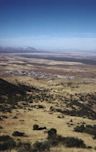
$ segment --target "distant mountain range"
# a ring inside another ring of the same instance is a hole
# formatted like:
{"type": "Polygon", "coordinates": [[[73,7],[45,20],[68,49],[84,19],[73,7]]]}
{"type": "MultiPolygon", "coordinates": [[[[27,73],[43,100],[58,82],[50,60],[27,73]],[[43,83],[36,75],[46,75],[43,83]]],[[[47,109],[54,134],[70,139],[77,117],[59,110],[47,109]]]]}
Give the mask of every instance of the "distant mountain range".
{"type": "Polygon", "coordinates": [[[33,53],[40,52],[38,50],[32,47],[23,48],[19,48],[7,47],[0,47],[0,53],[33,53]]]}
{"type": "Polygon", "coordinates": [[[25,47],[27,48],[19,47],[15,48],[17,47],[1,47],[0,45],[0,53],[12,53],[19,54],[23,54],[27,55],[27,53],[30,57],[30,55],[34,55],[34,57],[40,56],[44,58],[49,57],[53,57],[51,58],[56,57],[60,57],[58,58],[66,57],[71,58],[69,57],[74,58],[91,58],[96,60],[96,50],[80,50],[76,49],[78,50],[74,49],[76,50],[71,49],[67,50],[69,49],[65,49],[49,50],[45,50],[37,49],[33,47],[25,47]]]}

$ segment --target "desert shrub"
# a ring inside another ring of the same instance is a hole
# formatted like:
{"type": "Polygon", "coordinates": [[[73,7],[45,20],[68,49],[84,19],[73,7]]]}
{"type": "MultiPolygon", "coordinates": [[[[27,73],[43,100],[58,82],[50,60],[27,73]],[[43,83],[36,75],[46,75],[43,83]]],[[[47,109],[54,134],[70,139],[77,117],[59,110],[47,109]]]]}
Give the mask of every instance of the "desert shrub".
{"type": "Polygon", "coordinates": [[[89,146],[86,148],[91,149],[92,149],[92,146],[89,146]]]}
{"type": "Polygon", "coordinates": [[[29,143],[25,143],[19,142],[17,146],[17,152],[33,152],[32,149],[32,145],[29,143]]]}
{"type": "Polygon", "coordinates": [[[35,124],[33,126],[33,130],[38,130],[39,129],[39,125],[35,124]]]}
{"type": "Polygon", "coordinates": [[[13,119],[17,119],[17,116],[14,116],[13,119]]]}
{"type": "Polygon", "coordinates": [[[14,136],[24,136],[26,134],[24,132],[16,131],[15,131],[11,134],[14,136]]]}
{"type": "Polygon", "coordinates": [[[86,147],[84,141],[81,139],[80,139],[73,137],[65,137],[64,139],[64,143],[63,144],[67,147],[71,147],[84,148],[86,147]]]}
{"type": "Polygon", "coordinates": [[[96,137],[96,133],[93,138],[95,141],[96,137]]]}
{"type": "Polygon", "coordinates": [[[50,143],[47,141],[39,142],[37,141],[34,145],[33,143],[33,148],[32,152],[42,152],[49,151],[50,147],[50,143]]]}
{"type": "Polygon", "coordinates": [[[86,146],[83,140],[81,139],[80,139],[73,137],[63,137],[57,134],[57,130],[55,128],[51,128],[48,132],[48,141],[49,141],[51,146],[58,146],[56,145],[61,144],[67,147],[74,147],[81,148],[85,148],[86,146]]]}
{"type": "Polygon", "coordinates": [[[36,142],[32,145],[29,143],[20,143],[22,142],[18,143],[17,149],[17,152],[43,152],[47,151],[45,152],[49,151],[50,147],[49,141],[45,140],[47,141],[41,141],[43,142],[38,141],[36,142]]]}
{"type": "Polygon", "coordinates": [[[51,128],[48,132],[48,139],[52,139],[56,138],[57,134],[57,130],[55,128],[51,128]]]}
{"type": "Polygon", "coordinates": [[[89,134],[96,135],[96,125],[91,126],[93,125],[86,125],[85,130],[85,132],[89,134]]]}
{"type": "Polygon", "coordinates": [[[51,146],[58,146],[56,145],[61,144],[67,147],[76,147],[81,148],[79,147],[84,148],[86,147],[86,146],[83,140],[81,139],[80,139],[73,137],[64,137],[60,136],[57,134],[57,130],[55,128],[51,128],[48,132],[48,141],[49,141],[51,146]]]}
{"type": "Polygon", "coordinates": [[[35,124],[33,126],[33,130],[43,130],[48,128],[45,127],[39,127],[39,125],[35,124]]]}
{"type": "Polygon", "coordinates": [[[73,122],[72,118],[70,121],[71,122],[73,122]]]}
{"type": "Polygon", "coordinates": [[[39,127],[38,130],[44,130],[48,128],[45,127],[39,127]]]}
{"type": "Polygon", "coordinates": [[[42,109],[44,109],[46,107],[42,105],[38,105],[37,108],[42,109]]]}
{"type": "Polygon", "coordinates": [[[85,128],[84,125],[80,125],[82,126],[76,126],[74,129],[74,131],[79,132],[83,132],[85,128]]]}
{"type": "Polygon", "coordinates": [[[78,132],[82,132],[87,133],[92,135],[96,135],[96,125],[91,126],[93,125],[85,125],[87,126],[82,125],[80,126],[76,126],[74,129],[74,131],[78,132]]]}
{"type": "Polygon", "coordinates": [[[86,146],[83,140],[81,139],[80,139],[73,137],[63,137],[58,135],[53,139],[54,138],[49,139],[51,147],[52,146],[56,146],[60,144],[65,146],[68,147],[72,147],[81,148],[85,148],[86,146]]]}
{"type": "Polygon", "coordinates": [[[0,125],[0,129],[3,129],[2,125],[1,127],[0,125]]]}
{"type": "Polygon", "coordinates": [[[57,146],[60,145],[60,144],[70,148],[72,147],[81,148],[87,148],[83,140],[81,139],[80,139],[73,137],[64,137],[57,135],[57,130],[55,128],[51,128],[47,133],[48,133],[48,138],[44,141],[38,141],[36,142],[32,145],[28,143],[22,143],[24,144],[20,143],[18,145],[17,152],[23,152],[21,151],[26,152],[49,152],[51,147],[57,146]]]}
{"type": "Polygon", "coordinates": [[[11,149],[15,147],[16,146],[16,142],[13,140],[14,139],[7,135],[3,135],[1,136],[0,137],[0,151],[11,149]]]}
{"type": "Polygon", "coordinates": [[[60,115],[58,116],[56,117],[58,118],[62,118],[60,119],[64,118],[64,115],[60,115]]]}
{"type": "Polygon", "coordinates": [[[3,135],[1,136],[0,137],[0,142],[9,140],[13,139],[9,136],[7,135],[3,135]]]}
{"type": "Polygon", "coordinates": [[[50,108],[50,111],[55,111],[55,109],[52,105],[50,108]]]}

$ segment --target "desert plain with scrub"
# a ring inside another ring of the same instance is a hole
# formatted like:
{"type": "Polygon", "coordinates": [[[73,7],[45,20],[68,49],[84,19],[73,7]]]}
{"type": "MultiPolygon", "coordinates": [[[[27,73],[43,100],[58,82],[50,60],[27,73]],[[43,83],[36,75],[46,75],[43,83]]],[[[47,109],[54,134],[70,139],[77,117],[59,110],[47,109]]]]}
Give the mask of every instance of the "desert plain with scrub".
{"type": "Polygon", "coordinates": [[[93,56],[81,56],[68,54],[58,55],[58,53],[53,56],[46,53],[40,55],[39,53],[35,54],[13,53],[1,53],[0,56],[0,151],[9,152],[9,151],[14,152],[66,152],[96,152],[96,58],[93,56]]]}

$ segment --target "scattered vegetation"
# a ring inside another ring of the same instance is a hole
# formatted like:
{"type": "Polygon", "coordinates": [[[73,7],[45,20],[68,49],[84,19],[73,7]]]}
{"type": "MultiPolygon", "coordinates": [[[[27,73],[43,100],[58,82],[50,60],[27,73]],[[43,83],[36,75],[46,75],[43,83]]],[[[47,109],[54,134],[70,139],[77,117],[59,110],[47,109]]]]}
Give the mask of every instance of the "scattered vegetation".
{"type": "MultiPolygon", "coordinates": [[[[83,149],[82,150],[77,148],[89,148],[88,150],[89,152],[91,147],[94,152],[93,147],[96,151],[95,143],[96,135],[96,127],[93,122],[95,122],[96,118],[96,81],[95,77],[96,75],[96,71],[95,66],[77,65],[62,65],[61,69],[61,62],[57,69],[57,62],[56,65],[49,64],[51,62],[48,62],[48,66],[47,68],[47,64],[40,64],[40,68],[42,65],[42,71],[38,72],[39,63],[33,64],[26,60],[20,63],[20,57],[18,64],[17,57],[12,59],[13,64],[12,66],[10,62],[10,68],[5,63],[1,70],[0,87],[0,124],[1,122],[0,129],[1,133],[0,140],[0,151],[10,151],[14,149],[19,152],[47,152],[51,151],[51,147],[58,147],[63,145],[65,150],[66,147],[71,148],[69,151],[73,150],[74,147],[77,151],[87,151],[83,149]],[[88,142],[84,134],[80,135],[83,138],[79,139],[75,135],[74,133],[72,137],[73,129],[72,131],[73,126],[77,126],[73,130],[82,133],[86,133],[93,137],[93,140],[91,137],[89,143],[89,147],[84,144],[88,142]],[[62,135],[58,135],[57,130],[61,129],[62,135]],[[12,132],[12,136],[3,135],[3,134],[7,133],[10,135],[10,129],[12,132]],[[26,131],[22,132],[15,128],[15,127],[26,131]],[[36,64],[36,70],[34,73],[32,66],[34,66],[34,70],[36,64]],[[55,128],[48,129],[46,126],[50,127],[57,127],[55,128]],[[24,132],[27,132],[27,127],[28,129],[28,137],[24,132]],[[67,137],[66,129],[69,132],[67,137]],[[43,139],[46,135],[44,134],[47,133],[47,137],[43,139]],[[40,125],[43,122],[45,126],[40,125]],[[25,65],[29,67],[25,69],[25,65]],[[84,80],[80,78],[84,76],[84,80]],[[5,72],[3,70],[5,66],[5,72]],[[6,71],[7,67],[8,67],[8,71],[6,71]],[[86,125],[90,123],[92,125],[86,125]],[[84,121],[85,123],[80,124],[84,121]],[[17,124],[19,126],[14,126],[17,124]],[[32,143],[27,143],[30,141],[32,143]],[[36,142],[33,144],[34,140],[36,142]],[[34,78],[32,77],[34,74],[34,78]],[[65,131],[63,132],[63,128],[65,131]],[[78,126],[75,125],[78,124],[78,126]]],[[[8,65],[10,59],[8,57],[8,65]]],[[[3,59],[4,61],[5,55],[3,59]]],[[[2,67],[2,63],[0,66],[2,67]]]]}
{"type": "Polygon", "coordinates": [[[86,146],[83,140],[81,139],[80,139],[73,137],[63,137],[57,134],[57,130],[55,128],[51,128],[48,132],[48,140],[49,140],[51,145],[56,146],[60,144],[61,144],[67,147],[74,147],[81,148],[79,147],[84,148],[86,147],[86,146]]]}
{"type": "Polygon", "coordinates": [[[57,134],[57,130],[55,128],[51,128],[48,132],[48,139],[53,139],[53,141],[55,137],[56,139],[57,134]]]}
{"type": "Polygon", "coordinates": [[[48,128],[45,127],[40,127],[39,125],[35,124],[33,126],[33,130],[44,130],[48,128]]]}
{"type": "Polygon", "coordinates": [[[0,125],[0,129],[3,129],[2,125],[1,127],[0,125]]]}
{"type": "Polygon", "coordinates": [[[94,108],[96,105],[96,93],[81,93],[73,95],[69,94],[64,96],[59,95],[55,97],[59,100],[60,103],[61,101],[61,106],[52,106],[50,107],[50,111],[54,112],[58,112],[62,114],[73,116],[87,118],[94,120],[96,119],[96,110],[95,112],[94,108]]]}
{"type": "Polygon", "coordinates": [[[13,138],[7,135],[4,135],[0,136],[0,151],[11,149],[10,150],[14,148],[15,148],[16,144],[16,143],[13,138]]]}
{"type": "Polygon", "coordinates": [[[70,147],[71,149],[71,147],[82,148],[86,148],[86,146],[83,140],[77,138],[71,137],[64,137],[60,136],[57,134],[57,130],[55,128],[51,128],[48,132],[48,138],[46,140],[42,141],[38,141],[33,144],[33,145],[24,143],[19,145],[18,152],[23,152],[21,151],[26,152],[26,151],[29,152],[49,152],[51,147],[57,146],[61,144],[62,145],[66,147],[70,147]]]}
{"type": "Polygon", "coordinates": [[[39,129],[39,125],[35,124],[33,126],[33,130],[38,130],[39,129]]]}
{"type": "Polygon", "coordinates": [[[23,132],[17,131],[15,131],[11,134],[14,136],[21,136],[19,137],[25,136],[25,133],[23,132]]]}
{"type": "Polygon", "coordinates": [[[75,137],[63,137],[59,136],[57,137],[58,143],[62,144],[67,147],[71,147],[82,148],[86,148],[86,146],[83,140],[81,139],[79,139],[75,137]]]}
{"type": "Polygon", "coordinates": [[[17,145],[17,149],[16,147],[17,151],[18,152],[33,152],[32,149],[32,145],[29,143],[25,143],[19,142],[17,145]]]}
{"type": "Polygon", "coordinates": [[[96,125],[91,126],[93,125],[79,125],[81,126],[76,126],[74,129],[74,131],[84,133],[90,134],[94,136],[93,138],[95,139],[96,135],[96,125]]]}
{"type": "MultiPolygon", "coordinates": [[[[0,111],[3,112],[10,112],[14,109],[20,108],[24,109],[23,108],[29,107],[29,104],[34,102],[44,101],[48,101],[53,99],[53,97],[49,92],[47,89],[43,90],[37,88],[32,86],[28,86],[20,83],[17,83],[16,85],[2,79],[0,79],[0,111]],[[29,94],[27,93],[30,92],[29,94]]],[[[39,104],[35,106],[33,104],[33,108],[42,109],[46,108],[45,107],[44,105],[40,104],[39,104]]]]}

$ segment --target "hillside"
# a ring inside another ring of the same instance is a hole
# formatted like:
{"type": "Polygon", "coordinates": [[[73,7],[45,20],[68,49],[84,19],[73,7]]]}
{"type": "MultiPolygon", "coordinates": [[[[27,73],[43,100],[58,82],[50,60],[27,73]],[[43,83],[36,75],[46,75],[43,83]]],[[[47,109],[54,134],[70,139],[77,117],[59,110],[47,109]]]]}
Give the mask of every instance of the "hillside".
{"type": "Polygon", "coordinates": [[[2,55],[0,65],[0,151],[5,152],[9,150],[13,152],[23,152],[21,151],[30,152],[80,152],[96,152],[96,76],[96,70],[95,65],[91,64],[92,65],[81,63],[83,62],[58,61],[45,59],[31,58],[23,57],[15,55],[2,55]]]}

